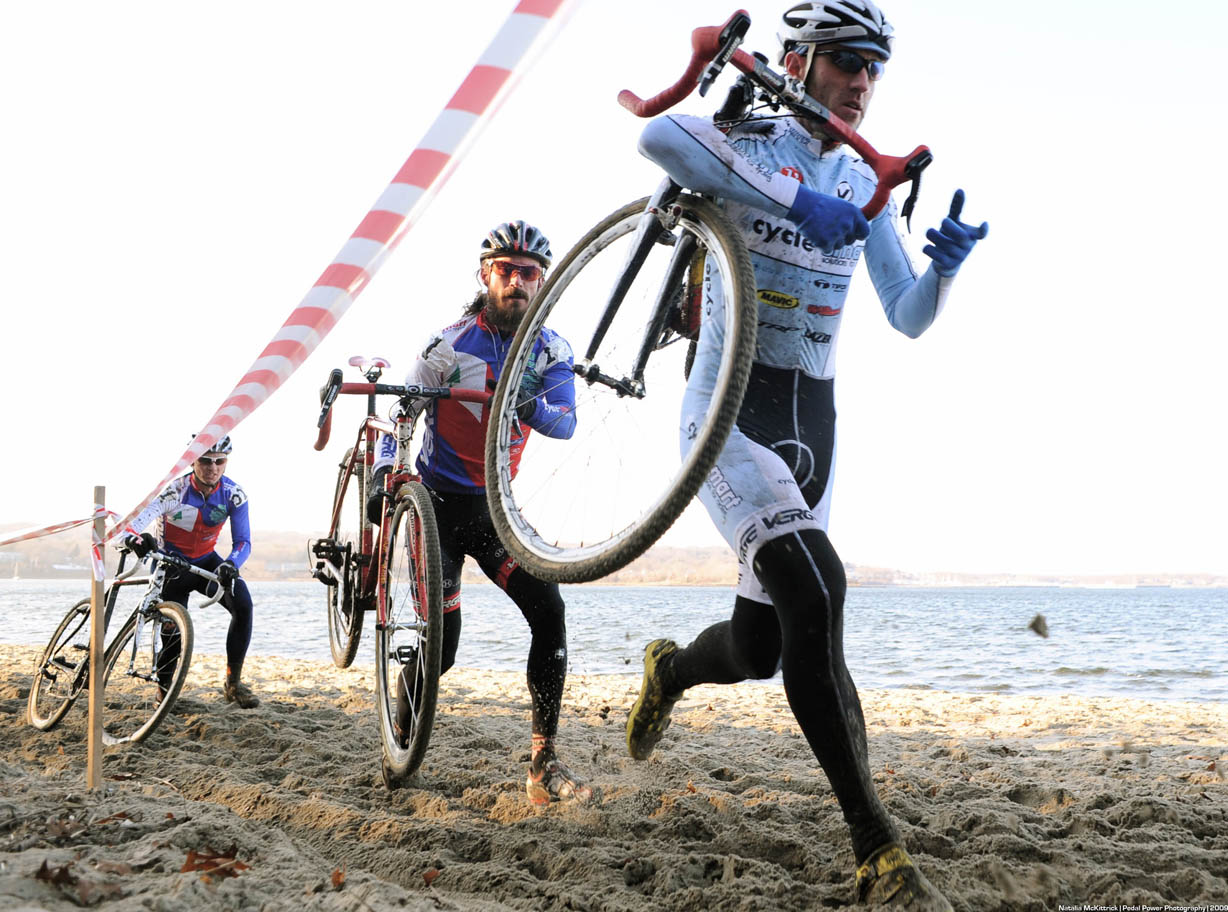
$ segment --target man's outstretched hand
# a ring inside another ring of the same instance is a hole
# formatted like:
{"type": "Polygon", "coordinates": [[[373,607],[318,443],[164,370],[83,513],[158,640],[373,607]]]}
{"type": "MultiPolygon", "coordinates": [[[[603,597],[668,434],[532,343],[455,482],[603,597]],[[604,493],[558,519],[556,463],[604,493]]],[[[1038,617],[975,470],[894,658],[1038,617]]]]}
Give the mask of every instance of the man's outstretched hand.
{"type": "Polygon", "coordinates": [[[949,213],[938,229],[928,229],[925,237],[932,243],[923,248],[922,252],[934,261],[934,270],[941,276],[950,277],[956,273],[978,240],[984,239],[988,232],[988,223],[983,221],[978,228],[959,221],[965,197],[963,189],[959,189],[954,194],[949,213]]]}

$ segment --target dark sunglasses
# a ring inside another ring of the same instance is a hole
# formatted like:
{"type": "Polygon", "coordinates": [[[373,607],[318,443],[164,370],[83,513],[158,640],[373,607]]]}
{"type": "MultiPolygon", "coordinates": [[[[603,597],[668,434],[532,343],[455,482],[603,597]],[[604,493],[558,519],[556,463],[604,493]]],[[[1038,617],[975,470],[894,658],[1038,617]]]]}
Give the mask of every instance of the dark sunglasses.
{"type": "Polygon", "coordinates": [[[519,274],[523,281],[530,282],[538,280],[542,274],[542,267],[535,265],[523,265],[510,262],[497,260],[492,263],[494,271],[503,279],[508,280],[515,274],[519,274]]]}
{"type": "Polygon", "coordinates": [[[221,457],[213,458],[202,456],[196,460],[203,466],[214,466],[212,465],[222,466],[226,464],[228,457],[221,457]]]}
{"type": "Polygon", "coordinates": [[[842,72],[852,75],[858,74],[863,68],[867,71],[868,77],[871,81],[876,81],[883,76],[885,68],[884,62],[866,58],[852,50],[844,49],[838,49],[829,51],[817,51],[816,55],[829,56],[833,64],[842,72]]]}

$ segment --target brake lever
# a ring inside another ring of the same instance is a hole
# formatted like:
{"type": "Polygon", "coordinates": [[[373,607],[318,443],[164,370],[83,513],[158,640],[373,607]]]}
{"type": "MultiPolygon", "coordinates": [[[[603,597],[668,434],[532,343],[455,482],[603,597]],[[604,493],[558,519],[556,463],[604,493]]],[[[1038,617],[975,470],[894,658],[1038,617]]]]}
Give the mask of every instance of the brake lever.
{"type": "Polygon", "coordinates": [[[743,41],[751,23],[749,15],[742,11],[737,11],[719,34],[720,51],[709,65],[699,82],[698,93],[701,97],[705,95],[743,41]]]}
{"type": "Polygon", "coordinates": [[[340,391],[343,379],[341,369],[333,369],[325,386],[321,391],[321,399],[322,411],[317,424],[317,428],[323,428],[332,405],[340,391]]]}
{"type": "Polygon", "coordinates": [[[927,149],[912,157],[905,167],[905,175],[911,181],[910,192],[901,209],[901,214],[905,220],[907,229],[911,233],[911,216],[919,196],[921,177],[924,170],[933,160],[932,153],[927,149]]]}

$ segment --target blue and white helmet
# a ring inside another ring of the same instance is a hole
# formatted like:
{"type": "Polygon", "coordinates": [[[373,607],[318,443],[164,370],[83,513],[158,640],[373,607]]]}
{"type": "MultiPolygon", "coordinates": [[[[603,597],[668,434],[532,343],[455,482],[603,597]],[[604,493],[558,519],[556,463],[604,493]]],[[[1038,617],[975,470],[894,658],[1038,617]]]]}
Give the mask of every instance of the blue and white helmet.
{"type": "Polygon", "coordinates": [[[816,46],[833,45],[874,52],[887,59],[891,56],[894,29],[871,0],[813,0],[794,5],[782,16],[782,31],[778,33],[781,49],[778,62],[783,64],[786,54],[792,51],[809,60],[810,48],[816,46]]]}

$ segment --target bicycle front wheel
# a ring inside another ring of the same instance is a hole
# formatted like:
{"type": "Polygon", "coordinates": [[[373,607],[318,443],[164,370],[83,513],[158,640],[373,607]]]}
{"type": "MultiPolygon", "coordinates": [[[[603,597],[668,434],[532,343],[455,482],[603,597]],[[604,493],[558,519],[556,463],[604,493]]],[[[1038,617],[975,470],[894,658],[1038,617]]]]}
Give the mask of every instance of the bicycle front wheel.
{"type": "Polygon", "coordinates": [[[63,619],[36,663],[28,699],[28,721],[35,729],[46,731],[58,724],[71,707],[76,698],[88,684],[88,667],[90,636],[90,599],[86,598],[74,605],[63,619]]]}
{"type": "Polygon", "coordinates": [[[707,477],[737,418],[754,353],[757,313],[753,271],[747,249],[736,229],[713,202],[683,193],[667,208],[668,229],[658,221],[648,226],[648,250],[638,249],[647,200],[636,201],[611,214],[588,233],[557,266],[529,308],[512,343],[492,401],[486,448],[487,495],[493,522],[508,551],[535,577],[558,582],[585,582],[614,572],[644,552],[671,526],[707,477]],[[532,433],[521,456],[515,433],[517,396],[522,388],[533,390],[540,384],[535,346],[545,325],[569,342],[575,355],[576,430],[567,441],[532,433]],[[707,413],[698,423],[679,428],[693,326],[678,313],[699,314],[723,324],[725,334],[707,413]],[[615,287],[627,288],[615,314],[606,311],[615,287]],[[679,459],[680,437],[685,432],[689,445],[685,456],[679,459]],[[723,310],[713,308],[717,288],[723,292],[723,310]]]}
{"type": "Polygon", "coordinates": [[[186,608],[176,602],[160,602],[144,617],[138,612],[130,617],[108,650],[105,659],[103,705],[103,742],[108,745],[140,742],[151,734],[170,711],[186,680],[194,641],[193,627],[186,608]]]}
{"type": "Polygon", "coordinates": [[[367,481],[365,464],[361,453],[351,462],[348,450],[339,471],[333,502],[336,521],[331,524],[329,539],[335,544],[334,553],[343,576],[336,584],[327,586],[327,614],[330,649],[335,666],[346,669],[352,664],[359,647],[365,611],[360,595],[362,564],[362,531],[366,523],[365,508],[367,481]],[[340,510],[335,509],[340,500],[340,510]]]}
{"type": "Polygon", "coordinates": [[[382,767],[385,784],[393,789],[415,773],[424,759],[435,716],[443,641],[443,593],[438,530],[429,492],[420,483],[406,482],[398,493],[384,557],[387,574],[381,623],[376,626],[376,698],[383,752],[382,767]]]}

